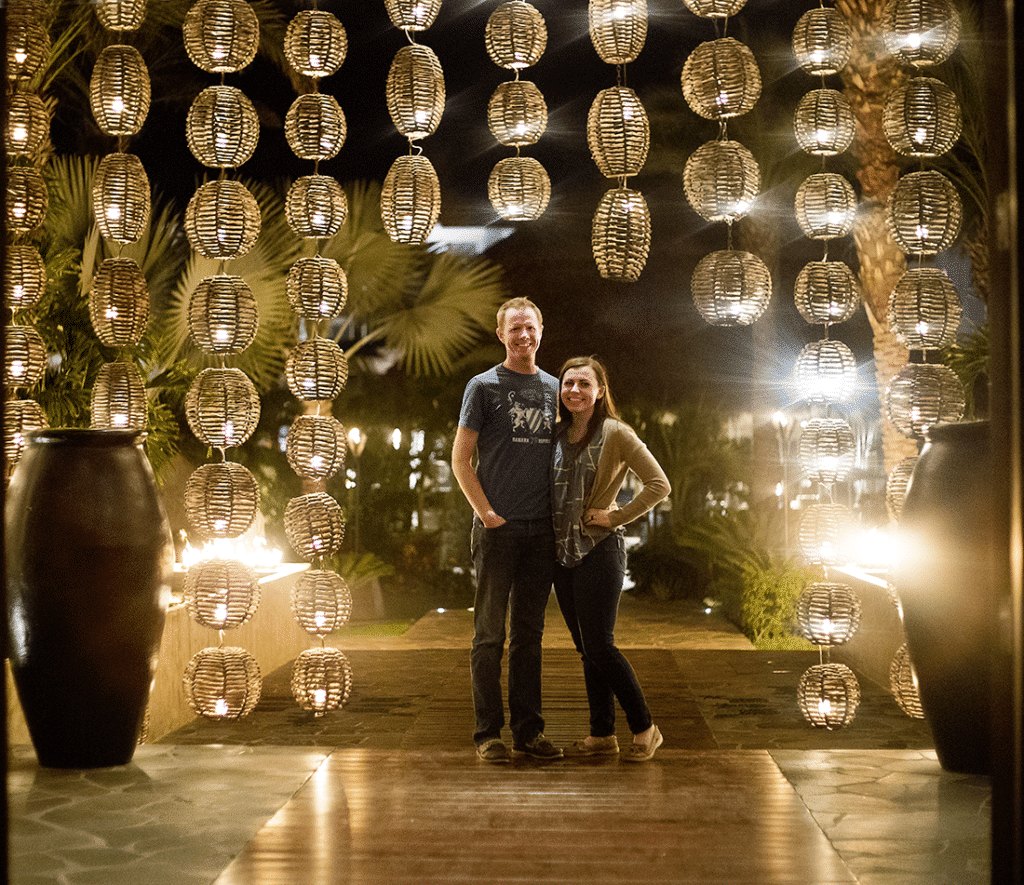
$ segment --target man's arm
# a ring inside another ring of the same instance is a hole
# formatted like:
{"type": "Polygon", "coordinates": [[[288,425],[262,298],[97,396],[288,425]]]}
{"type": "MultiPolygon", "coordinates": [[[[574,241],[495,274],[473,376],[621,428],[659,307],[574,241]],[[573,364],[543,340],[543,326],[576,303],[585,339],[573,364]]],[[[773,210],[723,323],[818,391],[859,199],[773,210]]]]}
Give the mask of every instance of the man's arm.
{"type": "Polygon", "coordinates": [[[486,528],[494,528],[504,524],[506,520],[493,510],[481,485],[472,462],[478,439],[478,433],[460,425],[457,429],[452,452],[452,469],[461,490],[486,528]]]}

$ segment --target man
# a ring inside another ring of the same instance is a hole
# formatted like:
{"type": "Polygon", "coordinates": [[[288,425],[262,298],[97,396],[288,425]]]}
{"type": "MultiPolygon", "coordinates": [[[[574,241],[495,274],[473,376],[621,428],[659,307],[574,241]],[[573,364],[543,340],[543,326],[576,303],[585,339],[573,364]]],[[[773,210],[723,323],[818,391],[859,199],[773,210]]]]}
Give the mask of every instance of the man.
{"type": "Polygon", "coordinates": [[[476,723],[474,736],[478,757],[489,762],[508,762],[511,754],[499,735],[505,723],[501,679],[506,619],[509,615],[508,701],[514,753],[545,759],[560,758],[563,752],[544,737],[541,710],[541,646],[545,611],[551,591],[555,550],[550,508],[549,476],[553,428],[557,415],[557,379],[537,367],[535,359],[543,331],[541,311],[527,298],[515,298],[502,305],[497,314],[497,335],[507,351],[503,363],[471,379],[466,388],[453,449],[452,464],[455,477],[475,513],[471,543],[477,581],[471,666],[476,723]]]}

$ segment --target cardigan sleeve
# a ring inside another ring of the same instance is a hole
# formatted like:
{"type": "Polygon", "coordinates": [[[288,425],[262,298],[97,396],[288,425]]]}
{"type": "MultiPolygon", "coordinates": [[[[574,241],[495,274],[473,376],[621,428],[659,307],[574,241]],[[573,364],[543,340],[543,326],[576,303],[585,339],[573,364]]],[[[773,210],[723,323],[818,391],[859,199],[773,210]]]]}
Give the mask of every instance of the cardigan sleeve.
{"type": "Polygon", "coordinates": [[[654,457],[632,429],[618,421],[611,436],[606,440],[613,463],[608,465],[612,474],[617,478],[611,496],[612,502],[620,487],[627,469],[632,470],[642,484],[642,488],[632,501],[620,508],[613,509],[609,516],[613,529],[626,524],[647,512],[670,494],[671,488],[666,475],[654,457]]]}

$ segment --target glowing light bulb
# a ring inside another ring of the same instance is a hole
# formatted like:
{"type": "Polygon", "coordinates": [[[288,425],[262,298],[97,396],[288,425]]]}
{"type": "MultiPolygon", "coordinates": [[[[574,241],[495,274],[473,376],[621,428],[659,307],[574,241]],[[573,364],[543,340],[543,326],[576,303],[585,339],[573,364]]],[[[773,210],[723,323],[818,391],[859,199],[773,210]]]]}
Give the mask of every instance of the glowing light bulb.
{"type": "Polygon", "coordinates": [[[321,58],[319,54],[311,54],[308,60],[310,68],[320,68],[322,64],[321,58]]]}
{"type": "Polygon", "coordinates": [[[325,707],[327,696],[326,690],[321,688],[322,689],[316,689],[313,693],[313,703],[315,707],[325,707]]]}
{"type": "Polygon", "coordinates": [[[315,470],[318,470],[323,467],[324,461],[323,456],[319,455],[314,455],[310,457],[309,462],[310,467],[315,470]]]}
{"type": "Polygon", "coordinates": [[[111,424],[117,427],[125,427],[128,425],[129,421],[128,415],[124,413],[116,413],[111,416],[111,424]]]}
{"type": "Polygon", "coordinates": [[[220,603],[215,607],[214,619],[218,621],[223,622],[227,619],[228,613],[227,605],[224,603],[220,603]]]}
{"type": "Polygon", "coordinates": [[[117,308],[114,306],[109,306],[105,312],[105,317],[112,320],[118,318],[119,314],[117,308]]]}
{"type": "Polygon", "coordinates": [[[327,622],[327,617],[324,611],[320,611],[315,612],[313,620],[315,625],[319,628],[322,628],[327,622]]]}
{"type": "Polygon", "coordinates": [[[319,227],[324,225],[325,219],[325,214],[321,211],[315,211],[312,216],[312,221],[313,225],[319,227]]]}
{"type": "Polygon", "coordinates": [[[915,236],[919,239],[923,240],[929,238],[929,228],[925,225],[922,224],[915,227],[915,236]]]}
{"type": "Polygon", "coordinates": [[[225,698],[218,698],[214,705],[214,714],[218,716],[227,716],[229,712],[229,706],[225,698]]]}
{"type": "Polygon", "coordinates": [[[27,141],[28,132],[25,126],[21,125],[16,125],[10,134],[12,141],[19,144],[27,141]]]}
{"type": "Polygon", "coordinates": [[[113,97],[110,102],[110,109],[114,114],[119,115],[125,111],[125,104],[123,98],[119,97],[113,97]]]}
{"type": "Polygon", "coordinates": [[[115,204],[111,204],[106,207],[105,214],[107,219],[113,221],[119,220],[122,214],[120,205],[115,204]]]}
{"type": "Polygon", "coordinates": [[[23,49],[17,49],[14,53],[14,57],[16,62],[20,65],[25,63],[28,57],[27,51],[23,49]]]}
{"type": "Polygon", "coordinates": [[[913,141],[918,144],[923,144],[927,138],[927,129],[923,126],[916,129],[913,136],[913,141]]]}
{"type": "Polygon", "coordinates": [[[823,698],[818,700],[818,712],[825,716],[831,713],[832,707],[831,702],[828,698],[823,698]]]}
{"type": "Polygon", "coordinates": [[[24,376],[26,372],[26,367],[23,361],[15,359],[11,362],[9,371],[12,377],[16,378],[20,378],[24,376]]]}

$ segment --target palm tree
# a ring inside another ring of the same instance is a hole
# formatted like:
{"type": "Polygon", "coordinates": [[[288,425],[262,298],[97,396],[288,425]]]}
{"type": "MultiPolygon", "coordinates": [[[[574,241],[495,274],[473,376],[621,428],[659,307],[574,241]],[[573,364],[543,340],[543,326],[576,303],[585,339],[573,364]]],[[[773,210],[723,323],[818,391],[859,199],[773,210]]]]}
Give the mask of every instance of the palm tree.
{"type": "MultiPolygon", "coordinates": [[[[844,93],[849,100],[857,121],[856,136],[852,150],[858,162],[857,177],[861,191],[861,203],[853,234],[860,266],[860,281],[864,307],[872,329],[876,382],[881,395],[889,382],[908,361],[908,352],[889,327],[887,316],[888,302],[893,289],[906,270],[906,257],[889,233],[885,221],[885,203],[896,186],[902,164],[884,134],[882,123],[885,101],[890,92],[904,83],[909,76],[895,58],[887,53],[882,38],[882,16],[886,0],[836,0],[836,8],[846,16],[853,32],[851,60],[841,73],[844,93]]],[[[901,435],[889,421],[883,419],[883,446],[885,470],[887,475],[899,461],[917,454],[916,441],[901,435]]]]}

